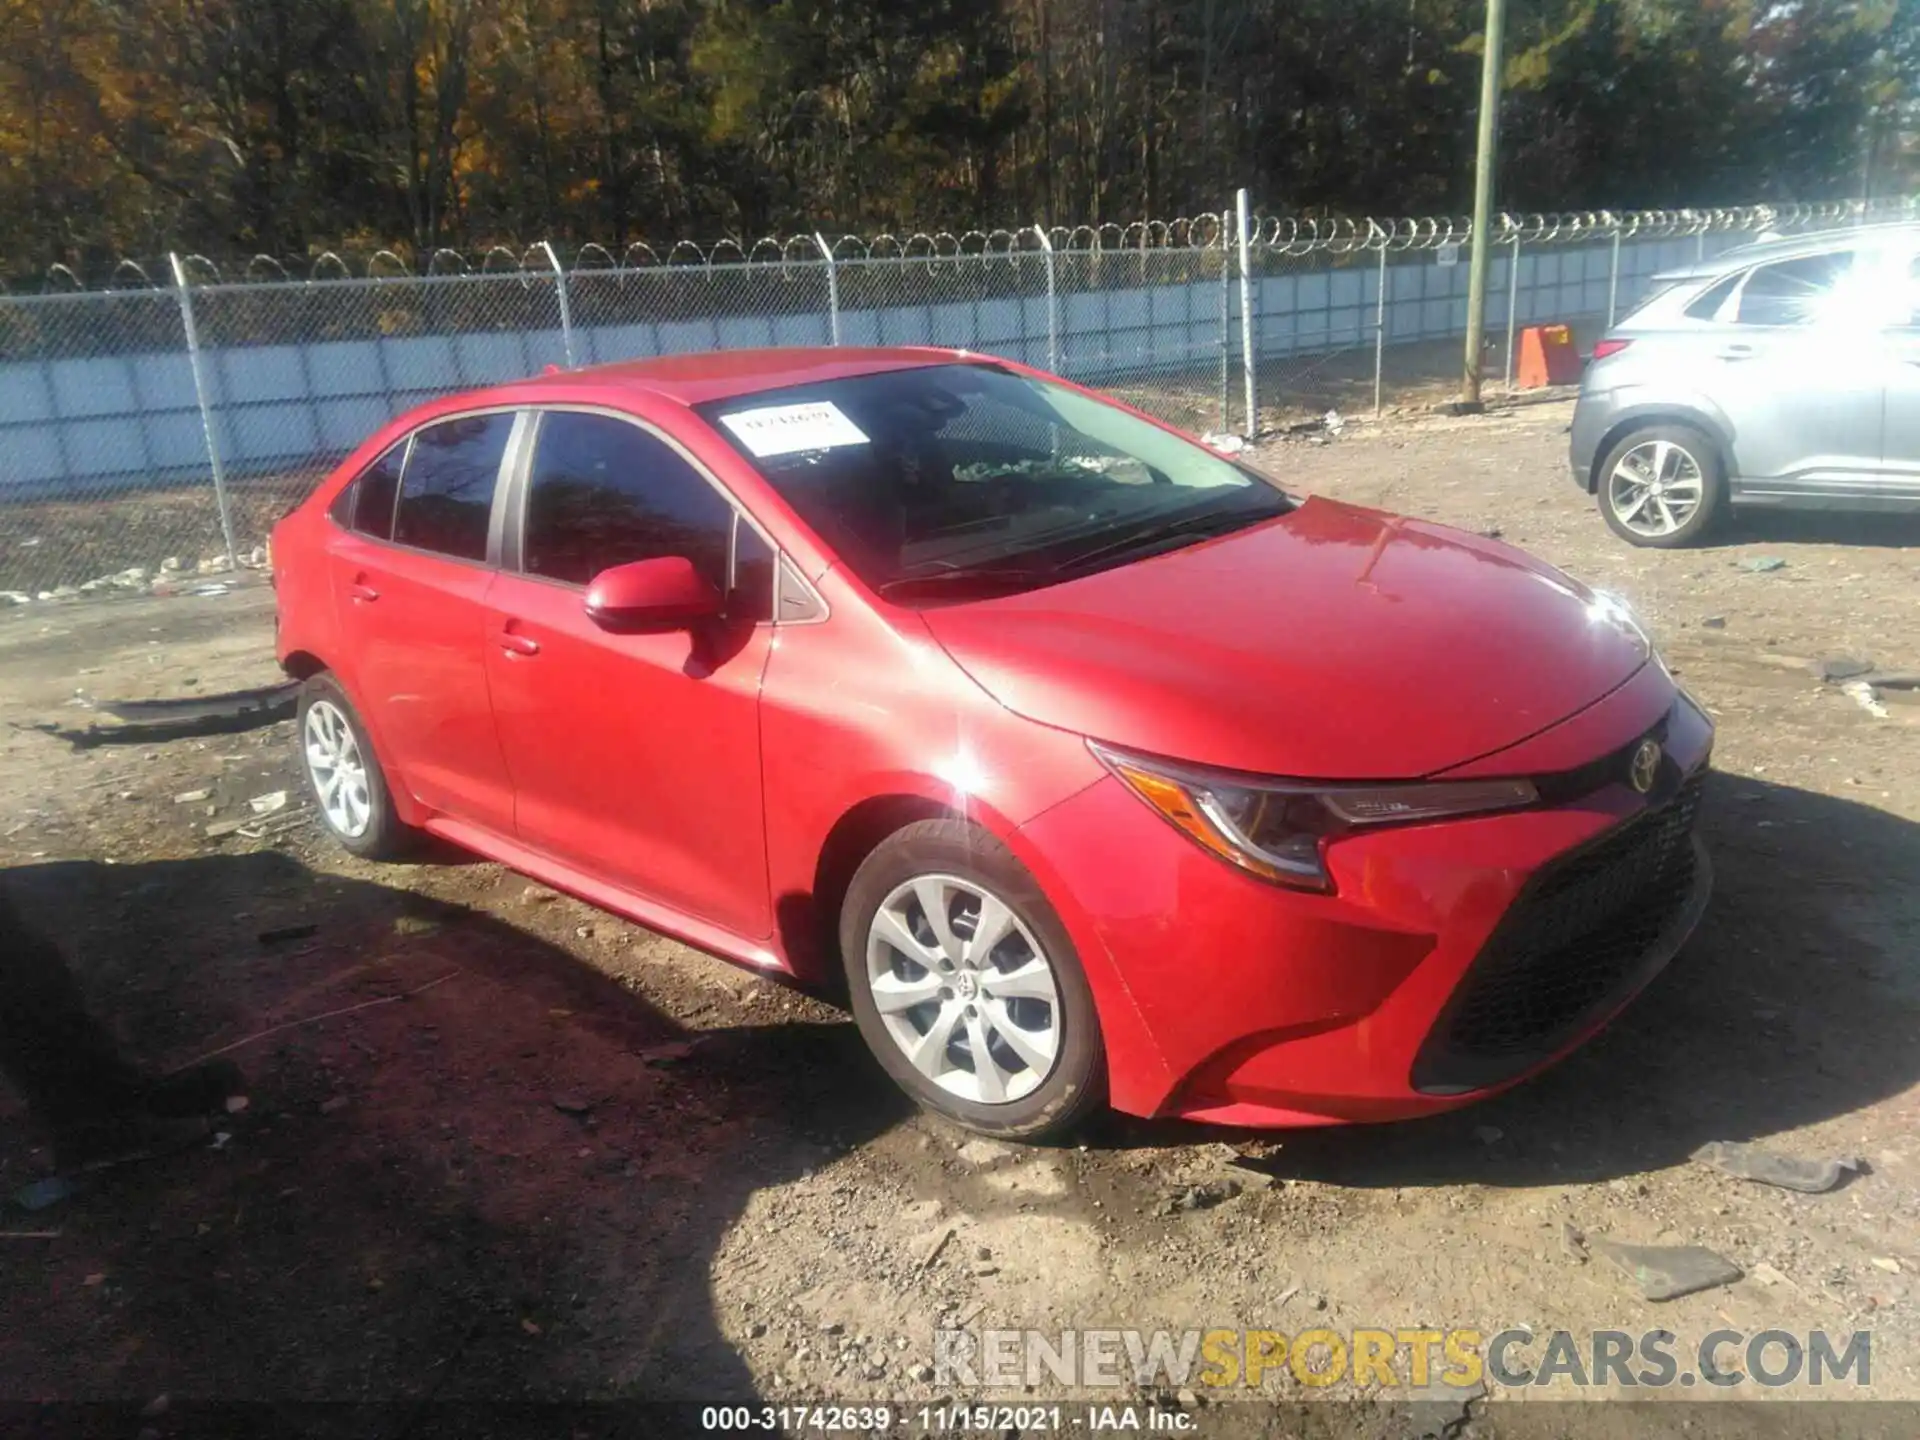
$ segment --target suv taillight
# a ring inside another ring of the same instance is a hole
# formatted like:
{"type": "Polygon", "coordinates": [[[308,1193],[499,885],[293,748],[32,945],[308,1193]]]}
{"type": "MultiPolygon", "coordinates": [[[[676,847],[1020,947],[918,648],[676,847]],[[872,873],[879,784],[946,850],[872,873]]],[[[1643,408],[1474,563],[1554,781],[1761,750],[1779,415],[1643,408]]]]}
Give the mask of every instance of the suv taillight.
{"type": "Polygon", "coordinates": [[[1600,339],[1595,345],[1592,357],[1594,361],[1602,360],[1623,351],[1633,343],[1630,339],[1616,338],[1600,339]]]}

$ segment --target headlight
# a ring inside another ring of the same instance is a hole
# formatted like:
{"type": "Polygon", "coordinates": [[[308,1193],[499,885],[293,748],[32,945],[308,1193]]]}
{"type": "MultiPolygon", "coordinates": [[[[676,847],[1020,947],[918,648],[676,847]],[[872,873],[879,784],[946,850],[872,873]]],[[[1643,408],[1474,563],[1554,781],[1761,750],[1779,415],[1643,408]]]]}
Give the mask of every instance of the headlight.
{"type": "Polygon", "coordinates": [[[1179,765],[1120,752],[1090,741],[1090,748],[1136,794],[1191,839],[1223,860],[1277,884],[1325,892],[1333,888],[1321,855],[1326,840],[1372,828],[1500,811],[1534,804],[1539,797],[1534,784],[1526,779],[1415,783],[1380,786],[1313,785],[1268,781],[1179,765]]]}

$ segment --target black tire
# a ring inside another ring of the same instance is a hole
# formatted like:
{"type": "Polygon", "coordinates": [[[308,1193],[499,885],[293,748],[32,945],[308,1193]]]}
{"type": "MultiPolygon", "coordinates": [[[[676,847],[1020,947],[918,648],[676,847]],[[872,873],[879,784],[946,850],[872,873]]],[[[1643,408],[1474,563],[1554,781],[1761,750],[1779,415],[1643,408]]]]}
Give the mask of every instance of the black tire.
{"type": "Polygon", "coordinates": [[[839,937],[852,1012],[865,1040],[886,1073],[920,1105],[969,1129],[994,1136],[1030,1140],[1061,1137],[1106,1103],[1106,1056],[1094,1004],[1078,957],[1064,926],[1030,874],[998,840],[975,825],[955,820],[926,820],[905,827],[881,842],[856,871],[842,906],[839,937]],[[1050,1070],[1028,1094],[1001,1103],[983,1103],[955,1095],[917,1070],[887,1028],[875,1000],[867,962],[869,932],[881,907],[898,888],[919,877],[947,876],[982,888],[1007,906],[1039,947],[1057,992],[1059,1036],[1050,1070]]]}
{"type": "Polygon", "coordinates": [[[354,855],[371,860],[401,859],[416,847],[421,834],[402,822],[394,805],[384,767],[357,712],[342,687],[331,674],[323,672],[307,679],[300,690],[295,737],[302,770],[324,827],[335,842],[354,855]],[[329,810],[313,765],[308,762],[309,718],[316,705],[329,706],[344,722],[363,761],[368,814],[365,827],[356,834],[342,828],[329,810]]]}
{"type": "Polygon", "coordinates": [[[1602,517],[1617,536],[1638,547],[1665,549],[1684,548],[1698,543],[1719,519],[1726,505],[1725,464],[1718,445],[1704,433],[1685,425],[1659,424],[1630,430],[1608,452],[1597,472],[1594,492],[1602,517]],[[1616,470],[1635,449],[1662,441],[1677,447],[1698,471],[1701,483],[1701,499],[1691,515],[1669,532],[1656,534],[1636,529],[1620,512],[1622,501],[1613,483],[1616,470]]]}

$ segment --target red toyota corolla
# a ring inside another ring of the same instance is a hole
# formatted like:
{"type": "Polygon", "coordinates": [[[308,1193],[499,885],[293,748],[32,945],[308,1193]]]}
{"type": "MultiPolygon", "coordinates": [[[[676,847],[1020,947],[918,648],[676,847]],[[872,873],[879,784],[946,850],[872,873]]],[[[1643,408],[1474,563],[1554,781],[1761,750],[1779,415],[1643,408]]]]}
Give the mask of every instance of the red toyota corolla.
{"type": "Polygon", "coordinates": [[[1263,1126],[1377,1120],[1448,1108],[1515,1082],[1597,1030],[1673,955],[1704,909],[1710,872],[1692,830],[1713,733],[1626,609],[1508,546],[1441,527],[1283,491],[1263,476],[1101,396],[1012,363],[949,351],[836,349],[703,354],[562,374],[442,400],[395,421],[349,458],[273,536],[281,663],[305,683],[297,733],[325,823],[357,855],[390,855],[423,830],[748,967],[818,983],[842,970],[858,1025],[884,1069],[921,1104],[983,1131],[1027,1137],[1061,1130],[1097,1106],[1263,1126]]]}

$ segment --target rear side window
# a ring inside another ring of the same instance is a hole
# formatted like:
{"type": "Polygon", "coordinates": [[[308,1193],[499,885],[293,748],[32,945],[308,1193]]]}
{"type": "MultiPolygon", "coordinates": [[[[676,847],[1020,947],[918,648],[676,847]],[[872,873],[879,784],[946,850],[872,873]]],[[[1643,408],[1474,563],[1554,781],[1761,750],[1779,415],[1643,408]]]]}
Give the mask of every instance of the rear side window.
{"type": "Polygon", "coordinates": [[[406,463],[393,530],[394,541],[464,560],[478,561],[486,559],[492,505],[503,457],[514,420],[513,413],[498,412],[437,422],[417,432],[406,463]]]}
{"type": "Polygon", "coordinates": [[[1753,270],[1741,294],[1737,319],[1742,325],[1799,326],[1822,320],[1826,307],[1855,261],[1853,252],[1835,252],[1785,261],[1753,270]]]}
{"type": "Polygon", "coordinates": [[[584,586],[603,570],[633,561],[676,555],[686,557],[718,590],[726,591],[734,507],[671,446],[643,428],[611,416],[552,411],[541,419],[529,487],[524,534],[524,569],[530,574],[584,586]]]}
{"type": "Polygon", "coordinates": [[[347,487],[336,502],[332,513],[336,521],[360,533],[383,540],[391,539],[395,506],[407,444],[403,441],[391,448],[347,487]]]}

